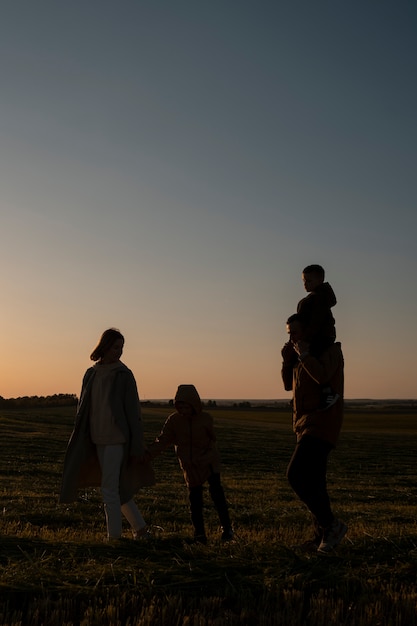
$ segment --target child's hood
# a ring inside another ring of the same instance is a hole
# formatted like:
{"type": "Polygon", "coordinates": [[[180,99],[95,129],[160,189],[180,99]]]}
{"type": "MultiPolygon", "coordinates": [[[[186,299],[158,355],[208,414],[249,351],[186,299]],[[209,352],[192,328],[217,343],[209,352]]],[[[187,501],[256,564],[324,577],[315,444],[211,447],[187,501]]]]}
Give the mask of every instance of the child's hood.
{"type": "Polygon", "coordinates": [[[179,386],[177,392],[175,396],[174,404],[178,401],[185,402],[191,405],[196,413],[200,413],[202,410],[202,403],[199,395],[194,385],[188,384],[184,384],[179,386]]]}
{"type": "Polygon", "coordinates": [[[334,307],[337,302],[335,294],[331,286],[328,282],[325,282],[320,285],[314,289],[314,293],[324,300],[326,304],[329,308],[334,307]]]}

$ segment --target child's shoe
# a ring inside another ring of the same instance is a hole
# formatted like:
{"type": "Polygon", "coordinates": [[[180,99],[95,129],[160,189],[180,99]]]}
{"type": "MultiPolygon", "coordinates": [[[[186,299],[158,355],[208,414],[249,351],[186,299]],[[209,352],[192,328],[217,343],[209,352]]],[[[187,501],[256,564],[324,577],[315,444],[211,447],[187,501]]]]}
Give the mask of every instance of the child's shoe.
{"type": "Polygon", "coordinates": [[[339,394],[333,392],[332,387],[326,385],[321,388],[320,410],[325,410],[329,408],[335,404],[339,398],[339,394]]]}
{"type": "Polygon", "coordinates": [[[229,529],[223,529],[221,537],[221,541],[223,542],[226,542],[231,541],[234,537],[234,532],[232,528],[227,528],[229,529]]]}
{"type": "Polygon", "coordinates": [[[323,553],[328,553],[341,542],[345,535],[348,529],[347,525],[343,522],[341,520],[335,519],[333,523],[326,529],[324,531],[322,540],[318,548],[318,552],[323,553]]]}

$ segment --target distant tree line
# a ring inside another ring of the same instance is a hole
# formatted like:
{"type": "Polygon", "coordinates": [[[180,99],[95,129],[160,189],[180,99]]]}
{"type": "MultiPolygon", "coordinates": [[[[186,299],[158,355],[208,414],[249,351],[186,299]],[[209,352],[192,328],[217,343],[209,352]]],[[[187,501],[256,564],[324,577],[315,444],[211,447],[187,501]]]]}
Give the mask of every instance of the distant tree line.
{"type": "MultiPolygon", "coordinates": [[[[211,408],[218,406],[215,400],[209,400],[205,402],[203,400],[202,402],[202,406],[212,407],[211,408]]],[[[168,406],[174,406],[174,400],[172,399],[168,401],[168,406]]]]}
{"type": "Polygon", "coordinates": [[[72,406],[76,405],[78,400],[76,394],[53,394],[55,395],[43,396],[26,396],[6,399],[0,396],[0,408],[21,408],[44,407],[53,407],[72,406]]]}
{"type": "MultiPolygon", "coordinates": [[[[78,401],[77,394],[65,394],[61,393],[47,396],[26,396],[6,399],[0,396],[0,409],[53,407],[76,406],[78,401]]],[[[225,409],[258,409],[266,410],[270,409],[287,410],[289,405],[287,400],[283,401],[274,401],[267,404],[260,402],[251,403],[250,401],[244,401],[225,403],[221,401],[211,400],[206,400],[202,402],[203,406],[212,409],[220,408],[225,409]]],[[[174,407],[174,399],[169,400],[147,400],[141,401],[141,406],[150,408],[167,407],[174,407]]]]}
{"type": "MultiPolygon", "coordinates": [[[[51,407],[74,406],[78,403],[78,398],[76,394],[61,394],[63,393],[46,396],[26,396],[6,399],[0,396],[0,409],[5,408],[22,408],[45,407],[51,407]]],[[[167,401],[141,401],[141,406],[153,407],[174,406],[174,400],[167,401]]],[[[214,400],[210,400],[202,404],[212,408],[217,406],[216,401],[214,400]]]]}

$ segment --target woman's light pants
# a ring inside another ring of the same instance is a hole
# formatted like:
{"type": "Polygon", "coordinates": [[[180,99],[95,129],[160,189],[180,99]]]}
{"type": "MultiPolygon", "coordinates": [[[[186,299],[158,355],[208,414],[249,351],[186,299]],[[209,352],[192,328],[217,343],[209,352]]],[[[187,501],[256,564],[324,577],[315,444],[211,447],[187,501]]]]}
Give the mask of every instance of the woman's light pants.
{"type": "Polygon", "coordinates": [[[136,504],[133,499],[121,506],[119,491],[119,483],[120,473],[123,457],[123,444],[115,445],[96,445],[97,452],[102,473],[101,489],[106,517],[107,531],[108,538],[113,539],[117,539],[121,537],[122,533],[122,512],[129,523],[134,534],[144,528],[146,524],[136,504]]]}

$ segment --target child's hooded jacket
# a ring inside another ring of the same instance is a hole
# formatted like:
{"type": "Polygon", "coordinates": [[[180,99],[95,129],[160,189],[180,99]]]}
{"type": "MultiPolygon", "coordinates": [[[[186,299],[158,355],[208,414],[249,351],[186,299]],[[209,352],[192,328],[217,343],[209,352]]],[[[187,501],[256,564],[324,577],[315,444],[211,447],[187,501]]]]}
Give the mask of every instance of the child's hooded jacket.
{"type": "Polygon", "coordinates": [[[174,402],[185,402],[193,406],[193,414],[189,417],[184,416],[176,411],[169,416],[154,443],[149,446],[149,452],[153,458],[171,445],[175,445],[175,450],[181,467],[183,471],[185,481],[188,487],[200,486],[208,479],[211,474],[220,472],[220,456],[216,446],[216,439],[213,426],[213,418],[209,413],[202,411],[202,402],[194,385],[179,385],[174,402]]]}
{"type": "Polygon", "coordinates": [[[336,336],[335,321],[331,309],[335,306],[337,302],[335,294],[332,288],[327,281],[319,285],[298,303],[297,312],[301,315],[306,326],[309,332],[310,336],[320,336],[330,338],[334,340],[336,336]]]}

